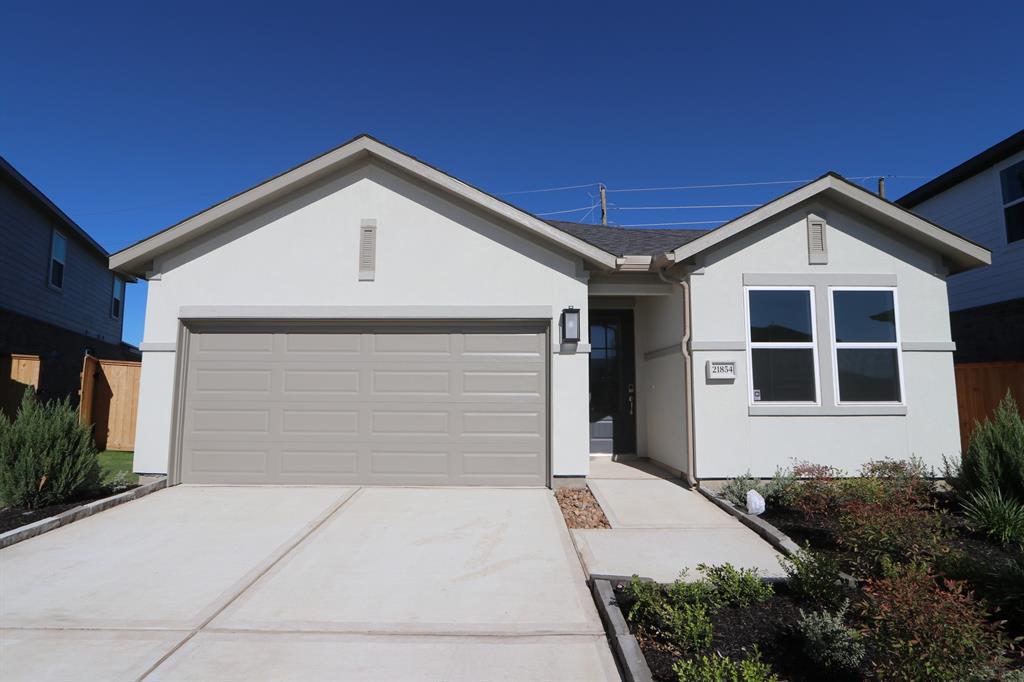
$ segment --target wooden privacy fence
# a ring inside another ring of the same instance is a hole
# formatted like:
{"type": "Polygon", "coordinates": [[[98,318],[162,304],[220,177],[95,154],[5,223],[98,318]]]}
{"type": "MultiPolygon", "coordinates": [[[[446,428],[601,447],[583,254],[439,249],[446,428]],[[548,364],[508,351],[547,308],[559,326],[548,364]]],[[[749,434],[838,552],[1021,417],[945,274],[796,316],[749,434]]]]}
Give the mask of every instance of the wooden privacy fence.
{"type": "Polygon", "coordinates": [[[21,354],[0,355],[0,411],[12,417],[16,414],[26,387],[31,386],[38,390],[40,370],[40,356],[21,354]]]}
{"type": "Polygon", "coordinates": [[[962,450],[965,453],[975,422],[991,417],[995,408],[1008,391],[1011,390],[1019,408],[1024,409],[1024,363],[1016,362],[996,362],[992,363],[967,363],[955,365],[955,375],[962,450]]]}
{"type": "Polygon", "coordinates": [[[80,393],[80,416],[82,423],[94,425],[94,438],[99,449],[126,451],[134,450],[135,433],[141,363],[137,361],[101,360],[86,354],[83,363],[80,393]]]}

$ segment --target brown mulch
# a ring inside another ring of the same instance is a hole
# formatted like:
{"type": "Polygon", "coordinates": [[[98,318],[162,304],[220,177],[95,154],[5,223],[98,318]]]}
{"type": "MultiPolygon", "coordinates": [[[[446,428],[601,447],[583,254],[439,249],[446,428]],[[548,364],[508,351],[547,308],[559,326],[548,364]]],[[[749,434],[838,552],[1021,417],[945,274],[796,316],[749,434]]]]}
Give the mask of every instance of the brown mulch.
{"type": "Polygon", "coordinates": [[[562,488],[555,491],[555,495],[560,507],[567,526],[571,529],[607,529],[612,528],[599,504],[589,488],[562,488]]]}

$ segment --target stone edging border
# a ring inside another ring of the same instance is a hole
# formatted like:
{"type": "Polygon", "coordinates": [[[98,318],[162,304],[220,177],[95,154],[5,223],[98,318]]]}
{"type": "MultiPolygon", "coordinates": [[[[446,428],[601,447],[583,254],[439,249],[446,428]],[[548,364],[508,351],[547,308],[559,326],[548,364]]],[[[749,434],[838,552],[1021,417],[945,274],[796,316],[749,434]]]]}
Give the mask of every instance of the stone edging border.
{"type": "MultiPolygon", "coordinates": [[[[795,542],[779,529],[760,518],[746,513],[729,501],[722,498],[701,487],[696,488],[702,495],[727,512],[732,515],[767,541],[781,553],[786,556],[791,556],[802,550],[795,542]]],[[[844,572],[839,572],[839,578],[849,586],[854,586],[858,583],[854,577],[844,572]]]]}
{"type": "Polygon", "coordinates": [[[717,506],[738,519],[741,522],[767,541],[782,554],[790,556],[800,551],[800,547],[790,538],[777,528],[756,516],[751,515],[738,508],[730,502],[712,493],[703,487],[697,486],[697,491],[717,506]]]}
{"type": "Polygon", "coordinates": [[[111,508],[139,498],[166,487],[168,479],[164,478],[141,485],[122,493],[90,502],[63,512],[57,515],[36,521],[0,534],[0,550],[7,547],[111,508]]]}
{"type": "Polygon", "coordinates": [[[631,634],[615,598],[610,580],[594,578],[591,582],[591,591],[612,648],[613,653],[621,669],[625,682],[653,682],[653,677],[642,651],[635,637],[631,634]]]}

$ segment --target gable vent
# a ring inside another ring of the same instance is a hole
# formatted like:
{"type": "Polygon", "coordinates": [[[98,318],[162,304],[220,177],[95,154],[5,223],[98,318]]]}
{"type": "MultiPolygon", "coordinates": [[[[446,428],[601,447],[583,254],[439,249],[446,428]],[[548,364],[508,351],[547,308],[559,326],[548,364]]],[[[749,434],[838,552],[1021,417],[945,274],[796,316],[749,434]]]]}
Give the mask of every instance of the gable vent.
{"type": "Polygon", "coordinates": [[[359,244],[359,281],[373,281],[375,274],[376,238],[376,234],[377,224],[375,219],[363,219],[361,222],[359,244]]]}
{"type": "Polygon", "coordinates": [[[807,220],[807,236],[809,264],[827,264],[828,260],[826,237],[826,224],[824,219],[813,215],[808,215],[807,220]]]}

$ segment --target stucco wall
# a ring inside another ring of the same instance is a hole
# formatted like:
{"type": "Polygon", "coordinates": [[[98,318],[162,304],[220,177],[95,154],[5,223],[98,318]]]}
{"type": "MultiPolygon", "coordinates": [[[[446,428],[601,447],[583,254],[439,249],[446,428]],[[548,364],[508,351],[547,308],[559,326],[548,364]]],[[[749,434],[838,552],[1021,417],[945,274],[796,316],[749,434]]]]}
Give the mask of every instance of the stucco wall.
{"type": "Polygon", "coordinates": [[[980,244],[992,252],[992,265],[951,276],[948,283],[951,310],[958,310],[1018,298],[1024,296],[1024,241],[1008,243],[1007,237],[999,172],[1007,167],[1024,160],[1024,152],[1020,152],[914,207],[911,210],[980,244]]]}
{"type": "MultiPolygon", "coordinates": [[[[960,447],[951,352],[947,350],[902,351],[906,415],[857,414],[793,416],[753,416],[748,389],[744,295],[744,274],[770,273],[791,276],[793,285],[814,276],[838,277],[848,274],[874,274],[896,277],[901,342],[949,342],[950,334],[943,269],[937,257],[904,240],[872,226],[836,206],[827,203],[808,205],[783,215],[709,255],[700,274],[692,274],[695,389],[697,477],[704,478],[731,477],[747,471],[766,477],[798,460],[834,465],[853,473],[867,460],[885,457],[904,458],[915,454],[934,466],[941,465],[942,456],[955,454],[960,447]],[[827,219],[828,265],[808,265],[806,215],[812,212],[827,219]],[[703,369],[708,360],[735,360],[738,378],[732,383],[706,382],[703,369]]],[[[818,324],[818,380],[824,403],[831,397],[830,346],[820,318],[818,324]]]]}
{"type": "Polygon", "coordinates": [[[681,290],[677,287],[671,296],[647,296],[637,297],[635,313],[637,351],[637,380],[639,454],[659,461],[679,471],[687,471],[686,405],[685,392],[686,383],[685,368],[681,351],[684,306],[681,290]]]}
{"type": "MultiPolygon", "coordinates": [[[[570,305],[583,310],[582,330],[587,330],[587,287],[581,261],[477,212],[379,164],[371,162],[318,183],[266,209],[224,227],[158,259],[153,267],[161,276],[149,284],[143,347],[144,351],[135,470],[158,473],[167,467],[175,353],[145,350],[176,341],[182,306],[490,306],[544,306],[551,309],[552,337],[557,337],[560,311],[570,305]],[[357,260],[360,220],[377,219],[376,280],[359,282],[357,260]]],[[[588,472],[587,354],[553,352],[550,366],[552,471],[555,476],[584,475],[588,472]]]]}

